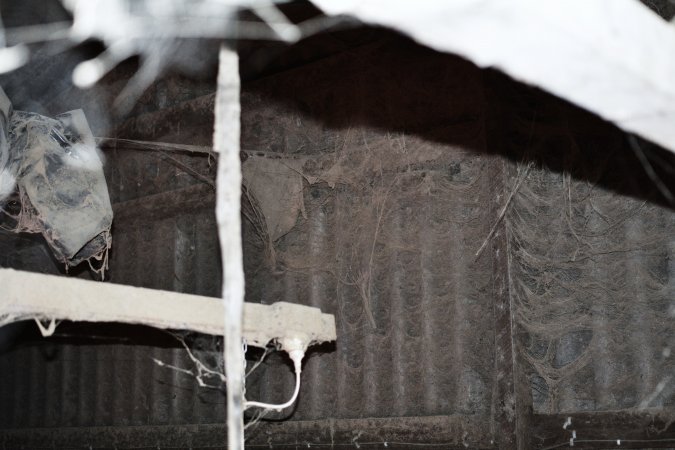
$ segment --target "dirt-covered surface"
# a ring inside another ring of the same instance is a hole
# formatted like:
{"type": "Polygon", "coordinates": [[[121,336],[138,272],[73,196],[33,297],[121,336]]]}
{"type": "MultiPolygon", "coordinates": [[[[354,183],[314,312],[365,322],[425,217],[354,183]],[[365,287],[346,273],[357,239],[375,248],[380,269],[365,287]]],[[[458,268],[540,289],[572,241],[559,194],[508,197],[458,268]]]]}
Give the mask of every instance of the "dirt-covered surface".
{"type": "MultiPolygon", "coordinates": [[[[377,440],[400,433],[430,443],[438,415],[461,425],[482,424],[490,439],[510,437],[518,403],[539,413],[597,411],[673,405],[673,320],[673,209],[644,170],[626,136],[602,121],[556,99],[456,58],[422,49],[406,40],[378,30],[378,38],[244,85],[242,97],[242,156],[245,182],[244,225],[247,301],[270,303],[281,300],[315,306],[336,316],[338,343],[310,351],[304,364],[300,397],[294,409],[272,417],[297,421],[277,433],[330,445],[334,418],[357,428],[342,443],[368,436],[367,418],[387,417],[388,431],[373,434],[377,440]],[[405,426],[413,423],[422,431],[417,435],[405,426]],[[293,434],[294,428],[307,427],[304,434],[293,434]]],[[[9,375],[0,395],[18,414],[0,417],[9,426],[140,426],[224,422],[222,391],[198,389],[193,378],[155,366],[152,357],[183,365],[189,362],[180,346],[133,335],[130,342],[32,345],[0,354],[0,368],[9,375]],[[28,389],[47,372],[47,388],[28,389]]],[[[106,168],[116,216],[110,275],[115,282],[217,296],[220,282],[212,187],[196,174],[211,179],[215,173],[206,156],[172,155],[185,169],[159,152],[110,149],[111,166],[106,168]]],[[[120,128],[129,138],[206,145],[210,139],[211,95],[141,115],[120,128]]],[[[273,353],[247,380],[247,398],[271,402],[286,401],[294,379],[287,358],[273,353]]],[[[673,172],[672,157],[638,142],[662,178],[673,172]]],[[[32,245],[5,244],[27,268],[45,263],[32,245]]],[[[463,446],[493,445],[472,427],[463,446]]],[[[263,446],[269,427],[250,428],[249,436],[263,446]]],[[[218,352],[218,342],[204,341],[204,356],[218,352]]]]}

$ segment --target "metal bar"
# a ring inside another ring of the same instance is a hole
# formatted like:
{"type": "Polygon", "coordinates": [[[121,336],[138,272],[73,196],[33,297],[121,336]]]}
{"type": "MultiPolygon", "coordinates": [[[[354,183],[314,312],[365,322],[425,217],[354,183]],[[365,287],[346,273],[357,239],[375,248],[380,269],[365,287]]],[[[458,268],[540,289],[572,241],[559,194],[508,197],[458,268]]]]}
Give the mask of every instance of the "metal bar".
{"type": "MultiPolygon", "coordinates": [[[[423,449],[425,444],[430,448],[503,448],[485,432],[485,419],[480,417],[454,416],[430,416],[424,417],[367,418],[363,419],[334,419],[261,423],[250,431],[247,441],[247,448],[386,448],[408,448],[423,449]]],[[[576,431],[575,448],[672,448],[675,444],[675,409],[655,411],[617,411],[545,415],[533,415],[533,438],[528,449],[568,448],[571,435],[576,431]],[[569,416],[571,424],[564,428],[569,416]]],[[[145,448],[227,448],[221,441],[226,428],[224,424],[193,425],[10,429],[0,431],[0,446],[11,448],[114,448],[145,448]]]]}
{"type": "MultiPolygon", "coordinates": [[[[496,447],[485,432],[485,421],[482,417],[452,416],[429,416],[422,417],[367,418],[363,419],[330,419],[306,421],[292,421],[261,423],[248,431],[247,448],[276,449],[321,448],[356,448],[370,449],[374,448],[455,449],[488,449],[496,447]]],[[[22,429],[4,430],[0,432],[0,447],[15,448],[97,448],[119,448],[227,448],[221,440],[226,428],[223,424],[181,425],[158,426],[58,428],[22,429]]]]}
{"type": "MultiPolygon", "coordinates": [[[[495,336],[495,383],[493,389],[493,401],[492,410],[495,429],[493,433],[500,449],[510,449],[523,448],[522,424],[519,424],[514,366],[515,362],[514,354],[512,316],[510,297],[508,269],[508,250],[505,221],[500,221],[496,228],[491,240],[491,250],[493,262],[493,284],[494,306],[495,336]]],[[[495,171],[493,179],[498,180],[494,188],[503,195],[495,195],[493,207],[495,211],[495,217],[503,206],[504,198],[504,164],[498,159],[493,166],[495,171]]]]}
{"type": "Polygon", "coordinates": [[[117,226],[126,221],[132,221],[140,219],[146,221],[171,217],[184,212],[199,210],[205,208],[212,208],[215,203],[215,192],[211,186],[204,184],[197,184],[183,188],[163,192],[113,204],[114,219],[117,226]]]}
{"type": "Polygon", "coordinates": [[[532,440],[529,448],[543,449],[552,448],[568,448],[572,442],[575,448],[601,448],[605,449],[614,448],[675,448],[675,409],[653,410],[616,411],[542,415],[534,415],[532,421],[532,440]]]}

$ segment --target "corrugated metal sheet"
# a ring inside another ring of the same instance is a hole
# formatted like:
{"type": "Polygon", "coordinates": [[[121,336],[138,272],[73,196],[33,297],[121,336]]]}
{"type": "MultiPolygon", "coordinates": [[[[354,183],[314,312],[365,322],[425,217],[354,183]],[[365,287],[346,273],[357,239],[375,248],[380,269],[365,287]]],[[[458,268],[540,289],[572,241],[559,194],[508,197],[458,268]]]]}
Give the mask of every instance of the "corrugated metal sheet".
{"type": "MultiPolygon", "coordinates": [[[[617,148],[617,134],[596,119],[582,114],[558,115],[569,107],[500,78],[486,75],[464,61],[423,50],[403,40],[389,39],[248,85],[243,92],[242,141],[245,148],[277,159],[306,157],[305,171],[314,175],[324,169],[314,163],[349,153],[355,169],[350,183],[304,185],[304,211],[293,230],[276,242],[277,264],[271,266],[253,228],[245,221],[247,300],[269,303],[281,300],[316,306],[337,316],[338,343],[311,350],[305,362],[301,394],[297,406],[285,415],[292,421],[350,418],[451,416],[454,420],[485,424],[486,441],[502,438],[503,421],[513,421],[513,385],[533,393],[536,412],[544,412],[535,376],[523,381],[503,368],[512,359],[510,320],[500,321],[509,302],[499,284],[507,272],[505,230],[509,230],[509,257],[519,251],[513,230],[517,219],[514,215],[536,180],[547,179],[554,188],[539,193],[546,199],[560,198],[566,156],[573,144],[595,149],[593,154],[607,157],[606,148],[617,148]],[[374,254],[369,303],[365,301],[355,282],[363,255],[374,254]],[[498,220],[517,179],[515,161],[537,161],[529,177],[514,195],[504,222],[498,220]],[[373,191],[391,185],[378,237],[373,245],[372,217],[384,203],[373,202],[373,191]],[[495,225],[497,231],[480,258],[474,255],[495,225]],[[411,161],[417,151],[437,156],[411,161]],[[374,161],[381,161],[380,170],[362,170],[374,161]],[[577,142],[565,140],[571,128],[577,142]],[[375,325],[370,324],[366,308],[371,310],[375,325]],[[511,157],[510,164],[494,153],[511,157]]],[[[224,402],[222,392],[199,388],[191,378],[154,365],[152,357],[184,367],[189,365],[184,352],[164,334],[141,328],[85,328],[69,326],[60,330],[81,336],[60,341],[29,340],[0,355],[0,427],[187,424],[224,422],[224,402]],[[103,333],[103,341],[85,337],[103,333]]],[[[113,282],[218,296],[220,275],[211,188],[155,153],[119,149],[110,152],[108,179],[116,213],[110,275],[113,282]]],[[[611,367],[628,361],[646,374],[656,374],[658,360],[644,355],[644,336],[634,335],[623,353],[597,356],[571,387],[561,391],[555,411],[623,407],[618,398],[638,398],[639,382],[623,385],[621,392],[603,390],[603,374],[611,378],[611,367]]],[[[210,142],[208,96],[184,106],[140,116],[119,129],[131,133],[119,137],[203,144],[210,142]]],[[[292,390],[292,373],[286,358],[275,354],[249,377],[247,397],[265,401],[284,401],[292,390]]],[[[39,246],[7,244],[2,264],[52,271],[53,263],[39,246]]],[[[555,364],[565,365],[586,343],[588,330],[576,330],[556,342],[555,364]]],[[[516,364],[528,368],[524,352],[531,352],[531,336],[521,328],[516,310],[516,364]]],[[[638,216],[622,225],[618,239],[639,237],[652,216],[638,216]]],[[[590,179],[583,172],[598,161],[584,159],[584,151],[573,153],[581,168],[570,170],[575,189],[590,179]]],[[[205,157],[179,155],[180,161],[207,177],[214,173],[205,157]]],[[[619,199],[629,195],[645,201],[639,189],[606,181],[601,185],[619,199]]],[[[557,228],[534,215],[525,222],[549,238],[557,228]]],[[[664,207],[655,220],[662,234],[672,228],[672,210],[664,207]]],[[[528,277],[510,260],[511,288],[528,277]]],[[[635,296],[643,291],[628,269],[621,275],[635,296]]],[[[599,279],[605,277],[602,267],[589,263],[581,269],[599,279]]],[[[671,260],[670,248],[659,253],[653,268],[671,260]]],[[[626,167],[610,166],[608,173],[625,174],[626,167]]],[[[672,269],[663,282],[672,289],[672,269]]],[[[637,185],[651,185],[638,177],[637,185]]],[[[323,432],[333,423],[325,420],[323,432]]]]}
{"type": "Polygon", "coordinates": [[[496,137],[502,150],[513,155],[514,163],[509,170],[513,187],[522,176],[524,181],[515,194],[506,218],[509,240],[512,307],[516,326],[517,355],[528,374],[534,411],[543,414],[566,413],[584,411],[610,411],[649,407],[670,408],[675,404],[674,361],[669,355],[675,345],[674,286],[675,212],[636,155],[644,153],[656,169],[656,175],[672,190],[672,156],[647,143],[634,143],[622,132],[590,115],[562,102],[497,77],[492,77],[490,100],[508,106],[502,114],[496,137]]]}
{"type": "MultiPolygon", "coordinates": [[[[324,273],[272,273],[260,260],[250,259],[246,265],[259,268],[249,278],[249,297],[267,303],[282,300],[316,306],[337,315],[339,340],[335,348],[329,347],[310,352],[303,374],[303,390],[292,419],[341,418],[462,414],[490,417],[494,342],[489,260],[474,261],[475,242],[461,233],[488,235],[486,216],[494,213],[480,209],[490,192],[489,170],[481,174],[488,161],[447,148],[447,161],[454,174],[466,177],[457,186],[477,184],[476,197],[467,202],[461,188],[455,197],[439,202],[433,195],[405,192],[425,176],[447,178],[446,167],[427,167],[404,174],[409,184],[392,193],[392,199],[404,198],[404,203],[393,204],[383,232],[393,244],[408,241],[408,249],[393,250],[377,263],[371,305],[378,328],[369,327],[357,289],[324,273]],[[471,210],[473,215],[462,224],[446,220],[453,207],[457,217],[471,210]]],[[[3,382],[9,396],[1,423],[6,427],[77,426],[206,423],[223,419],[222,395],[199,389],[191,378],[156,366],[150,358],[187,368],[190,364],[181,348],[151,348],[146,345],[52,343],[39,340],[0,356],[3,382]]],[[[112,282],[212,295],[219,291],[219,268],[215,225],[210,207],[191,211],[188,203],[162,216],[158,211],[144,217],[125,212],[116,223],[110,274],[112,282]]],[[[359,208],[358,194],[347,188],[333,190],[324,185],[307,190],[307,217],[279,246],[343,258],[339,232],[354,218],[343,212],[359,208]]],[[[272,358],[250,379],[249,397],[281,402],[292,389],[292,375],[282,358],[272,358]]],[[[156,333],[145,330],[125,344],[157,339],[156,333]]]]}
{"type": "MultiPolygon", "coordinates": [[[[243,96],[242,140],[244,147],[287,157],[308,157],[304,170],[321,178],[321,161],[329,160],[326,170],[344,154],[349,158],[340,176],[346,180],[332,188],[321,182],[304,190],[305,217],[299,216],[296,227],[276,243],[279,264],[272,271],[263,265],[248,278],[250,297],[269,303],[280,299],[315,306],[336,315],[339,336],[334,351],[312,352],[306,363],[305,381],[293,419],[450,415],[473,415],[491,422],[492,393],[496,380],[494,360],[495,346],[491,256],[476,259],[474,254],[488,233],[496,213],[490,206],[501,162],[476,153],[485,149],[484,108],[478,70],[460,60],[449,60],[431,52],[413,53],[411,47],[386,43],[364,47],[357,53],[341,56],[256,83],[243,96]],[[369,301],[365,300],[357,285],[365,254],[374,253],[369,301]],[[431,78],[444,78],[435,94],[454,100],[450,106],[426,101],[431,78]],[[378,230],[375,210],[385,210],[378,230]],[[375,326],[369,321],[367,308],[371,310],[375,326]]],[[[292,389],[291,373],[272,366],[263,369],[248,391],[254,397],[281,402],[292,389]]]]}
{"type": "MultiPolygon", "coordinates": [[[[289,267],[278,276],[260,269],[249,281],[264,303],[283,300],[315,306],[336,315],[339,338],[334,351],[312,353],[306,363],[306,380],[293,418],[414,416],[460,414],[489,416],[493,383],[494,333],[493,298],[490,284],[492,277],[489,258],[475,262],[476,235],[487,236],[491,210],[481,210],[491,192],[485,160],[447,149],[450,165],[407,172],[402,168],[405,181],[391,191],[377,246],[370,303],[366,303],[351,279],[352,252],[368,253],[371,248],[356,248],[349,231],[364,208],[372,207],[362,192],[346,187],[331,189],[324,185],[307,189],[305,219],[279,243],[277,251],[297,263],[304,260],[304,268],[289,267]],[[457,184],[456,195],[440,199],[432,193],[421,193],[415,187],[425,178],[448,178],[451,165],[467,179],[457,184]],[[468,199],[463,189],[471,185],[476,196],[468,199]],[[376,327],[371,326],[366,309],[370,306],[376,327]]],[[[292,389],[292,376],[275,376],[279,368],[270,367],[261,372],[255,396],[280,402],[292,389]]],[[[372,234],[374,229],[365,223],[361,233],[372,234]]],[[[293,264],[282,257],[280,264],[293,264]]]]}
{"type": "MultiPolygon", "coordinates": [[[[287,153],[308,152],[315,156],[332,152],[332,146],[350,136],[362,136],[347,145],[397,145],[387,133],[361,121],[340,124],[344,116],[330,107],[333,98],[353,110],[343,115],[392,124],[395,130],[405,127],[420,131],[423,137],[400,135],[412,151],[420,146],[439,155],[433,160],[391,166],[377,183],[400,179],[391,194],[376,253],[371,303],[376,329],[369,324],[357,287],[322,271],[282,271],[264,264],[251,234],[247,234],[248,300],[268,303],[281,300],[317,306],[338,317],[338,344],[311,351],[305,364],[301,397],[292,419],[467,415],[491,420],[494,383],[494,326],[491,257],[476,260],[477,236],[487,237],[495,210],[481,206],[490,200],[500,163],[467,150],[485,148],[483,103],[471,103],[480,92],[478,70],[463,62],[429,54],[415,56],[409,47],[403,58],[424,63],[412,75],[399,63],[397,75],[386,85],[393,95],[404,81],[408,87],[422,86],[432,70],[455,74],[443,93],[456,99],[453,108],[440,118],[425,105],[415,105],[415,95],[400,96],[401,105],[376,108],[374,103],[355,104],[354,84],[368,85],[382,66],[397,60],[393,49],[369,72],[360,73],[359,64],[380,51],[372,46],[347,68],[338,86],[333,83],[333,67],[311,66],[313,80],[324,87],[303,92],[304,111],[262,100],[260,89],[278,89],[276,83],[301,82],[294,74],[261,82],[244,96],[243,141],[246,148],[287,153]],[[334,114],[336,123],[323,123],[322,112],[334,114]],[[441,183],[449,189],[435,190],[441,183]],[[396,111],[407,110],[403,118],[396,111]]],[[[180,350],[128,345],[35,344],[0,356],[3,366],[14,370],[17,414],[4,426],[70,426],[193,423],[223,420],[222,396],[200,391],[191,379],[155,366],[150,357],[188,364],[180,350]],[[61,385],[50,378],[48,389],[41,377],[24,384],[33,374],[61,373],[61,385]],[[43,404],[44,416],[26,417],[37,404],[43,404]],[[32,394],[23,391],[34,382],[42,385],[32,394]],[[17,403],[28,394],[25,410],[17,403]],[[51,350],[55,353],[51,360],[42,357],[51,350]],[[195,400],[199,393],[207,403],[195,400]]],[[[117,210],[110,275],[113,282],[217,296],[219,281],[217,243],[210,205],[191,207],[189,199],[162,211],[161,202],[170,200],[166,189],[192,193],[195,199],[205,194],[190,186],[195,180],[150,153],[119,150],[110,153],[110,189],[117,210]]],[[[346,270],[352,252],[368,251],[351,247],[342,234],[369,205],[366,192],[348,184],[331,189],[324,182],[305,191],[306,217],[278,243],[279,251],[310,260],[328,255],[346,270]]],[[[279,402],[291,391],[292,375],[283,357],[273,357],[250,378],[248,397],[279,402]]],[[[209,174],[206,158],[184,158],[201,173],[209,174]]],[[[372,92],[387,104],[388,92],[372,92]]]]}
{"type": "MultiPolygon", "coordinates": [[[[191,362],[176,340],[165,333],[148,328],[114,325],[100,327],[75,324],[62,324],[52,339],[41,339],[32,324],[20,323],[4,329],[1,341],[6,351],[0,352],[0,404],[0,428],[149,425],[223,422],[225,415],[224,394],[216,389],[200,389],[192,377],[158,366],[153,359],[191,370],[191,362]]],[[[144,287],[217,296],[220,290],[219,252],[213,208],[214,190],[157,152],[125,150],[108,150],[106,172],[116,217],[113,229],[114,242],[106,281],[144,287]]],[[[3,266],[57,274],[63,271],[50,256],[48,247],[37,238],[16,244],[16,238],[6,234],[3,238],[7,251],[3,256],[3,266]]],[[[170,155],[207,177],[212,175],[205,157],[170,155]]],[[[90,278],[90,274],[82,267],[74,275],[90,278]]]]}
{"type": "Polygon", "coordinates": [[[675,248],[675,214],[670,210],[625,197],[617,204],[615,195],[598,188],[592,193],[583,182],[571,182],[572,201],[566,208],[573,208],[571,220],[559,207],[568,187],[562,178],[549,173],[533,172],[531,182],[525,182],[513,205],[513,231],[510,237],[514,249],[513,262],[515,316],[523,330],[521,351],[530,362],[532,393],[536,413],[618,410],[645,407],[672,407],[675,403],[675,387],[671,380],[675,364],[668,354],[675,343],[675,317],[669,312],[673,304],[673,252],[675,248]],[[539,209],[539,222],[548,232],[548,239],[541,240],[542,235],[531,231],[525,210],[539,209]],[[547,185],[545,196],[533,195],[543,179],[547,185]]]}
{"type": "MultiPolygon", "coordinates": [[[[45,340],[37,335],[31,324],[16,324],[12,328],[29,327],[18,331],[20,345],[0,354],[1,391],[0,428],[47,427],[205,423],[221,422],[225,418],[224,394],[216,389],[200,389],[193,377],[156,365],[153,358],[172,365],[189,369],[193,367],[184,350],[166,333],[143,327],[111,325],[104,326],[65,324],[58,328],[55,337],[45,340]]],[[[111,282],[212,295],[219,290],[218,248],[212,208],[193,210],[185,206],[185,212],[146,220],[118,222],[115,229],[115,250],[111,256],[111,282]]],[[[42,262],[46,266],[52,262],[45,258],[42,262]]]]}

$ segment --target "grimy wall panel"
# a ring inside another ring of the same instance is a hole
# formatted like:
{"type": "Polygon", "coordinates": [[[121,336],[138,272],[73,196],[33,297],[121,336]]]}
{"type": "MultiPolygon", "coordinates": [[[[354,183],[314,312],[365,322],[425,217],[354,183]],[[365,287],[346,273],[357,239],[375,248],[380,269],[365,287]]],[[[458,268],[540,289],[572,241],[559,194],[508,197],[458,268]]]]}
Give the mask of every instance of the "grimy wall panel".
{"type": "MultiPolygon", "coordinates": [[[[247,300],[267,303],[282,300],[317,306],[337,316],[339,342],[310,351],[305,363],[299,404],[286,415],[292,420],[310,419],[454,415],[475,417],[491,423],[495,382],[492,243],[478,259],[474,255],[489,232],[497,212],[492,200],[501,172],[501,161],[485,153],[485,107],[479,70],[464,61],[421,50],[407,40],[388,37],[350,53],[259,80],[244,87],[241,141],[253,165],[259,153],[283,166],[286,158],[304,158],[303,172],[318,178],[302,192],[303,211],[292,230],[274,243],[277,258],[271,262],[252,224],[246,221],[247,300]]],[[[156,366],[151,358],[189,367],[189,361],[175,342],[140,330],[127,341],[110,343],[35,341],[0,355],[2,367],[13,368],[12,393],[25,392],[29,401],[18,407],[17,418],[3,423],[4,427],[212,423],[224,420],[222,392],[199,389],[192,378],[156,366]],[[28,395],[30,380],[46,379],[51,380],[28,395]],[[44,403],[44,416],[27,417],[36,405],[44,403]],[[158,349],[147,346],[159,339],[158,349]]],[[[108,151],[108,179],[116,213],[110,274],[112,282],[217,296],[220,281],[211,188],[160,153],[119,147],[108,151]]],[[[193,115],[209,115],[207,97],[162,112],[141,114],[121,128],[118,137],[194,144],[195,127],[205,125],[193,115]],[[186,126],[178,134],[162,134],[151,117],[170,114],[186,126]]],[[[272,402],[283,400],[291,390],[292,375],[284,358],[274,354],[249,379],[248,397],[272,402]]],[[[206,157],[170,154],[207,178],[213,175],[206,157]]]]}
{"type": "MultiPolygon", "coordinates": [[[[247,301],[270,303],[281,300],[315,306],[337,316],[338,342],[310,350],[304,363],[299,401],[293,409],[266,418],[291,420],[292,425],[264,424],[247,431],[252,443],[262,446],[273,436],[276,444],[360,441],[358,428],[373,439],[386,439],[379,426],[410,439],[439,444],[513,448],[516,421],[535,413],[600,411],[639,405],[673,365],[663,349],[673,347],[672,307],[673,209],[654,190],[622,133],[599,120],[551,97],[454,57],[434,53],[384,31],[377,38],[345,51],[244,84],[242,100],[242,160],[251,171],[243,204],[247,301]],[[292,217],[292,225],[271,243],[269,224],[292,217]],[[589,288],[570,295],[563,288],[580,280],[589,288]],[[610,338],[619,346],[603,353],[602,343],[610,338]],[[262,179],[271,189],[260,191],[251,187],[262,179]],[[276,189],[299,182],[299,192],[276,189]],[[600,253],[612,250],[612,264],[600,253]]],[[[200,388],[192,377],[157,366],[152,358],[190,369],[190,361],[174,337],[140,327],[61,325],[55,338],[42,340],[30,324],[15,326],[0,344],[0,427],[23,429],[30,427],[223,424],[225,410],[222,390],[200,388]]],[[[214,214],[213,167],[205,156],[131,149],[121,143],[108,150],[107,176],[116,214],[109,277],[111,282],[217,296],[221,285],[214,214]]],[[[159,108],[146,107],[116,130],[120,138],[209,146],[212,130],[212,94],[159,108]]],[[[247,398],[283,402],[292,391],[292,370],[285,356],[272,353],[248,379],[247,398]]],[[[40,242],[0,236],[0,264],[48,272],[59,271],[40,242]]],[[[217,363],[218,341],[200,336],[193,341],[207,361],[217,363]]],[[[665,385],[651,406],[673,407],[673,383],[665,385]]],[[[663,157],[656,149],[646,149],[650,157],[663,157]]],[[[150,437],[163,429],[147,428],[150,437]]],[[[208,428],[216,436],[223,428],[208,428]]]]}
{"type": "Polygon", "coordinates": [[[526,370],[535,413],[545,414],[654,408],[672,411],[675,404],[674,361],[670,354],[675,346],[675,275],[673,263],[675,244],[675,207],[659,190],[658,179],[673,192],[672,156],[646,142],[634,140],[611,125],[564,102],[493,75],[488,81],[488,98],[495,109],[490,144],[494,150],[510,154],[513,162],[507,171],[513,185],[522,180],[506,215],[509,245],[511,286],[517,354],[526,370]],[[647,157],[656,172],[651,178],[638,157],[647,157]]]}
{"type": "MultiPolygon", "coordinates": [[[[494,382],[494,328],[491,252],[475,257],[497,214],[490,206],[501,161],[486,154],[484,130],[485,108],[479,70],[466,62],[419,49],[404,41],[386,41],[253,83],[243,95],[242,146],[254,153],[245,161],[277,173],[292,162],[304,174],[306,186],[299,201],[303,204],[295,227],[273,244],[274,259],[264,261],[248,280],[250,296],[267,303],[280,299],[316,306],[336,315],[339,336],[335,347],[312,352],[306,362],[301,397],[292,419],[451,415],[479,416],[490,422],[494,382]]],[[[254,397],[281,401],[292,389],[291,373],[282,376],[278,368],[265,366],[251,382],[247,392],[254,397]]],[[[292,199],[282,198],[281,205],[293,204],[292,199]]]]}

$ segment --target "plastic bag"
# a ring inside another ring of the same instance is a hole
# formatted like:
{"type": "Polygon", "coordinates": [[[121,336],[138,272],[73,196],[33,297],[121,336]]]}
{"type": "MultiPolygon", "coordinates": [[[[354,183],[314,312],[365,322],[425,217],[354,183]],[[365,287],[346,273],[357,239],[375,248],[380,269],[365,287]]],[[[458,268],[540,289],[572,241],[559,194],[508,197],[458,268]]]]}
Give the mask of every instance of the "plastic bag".
{"type": "Polygon", "coordinates": [[[4,179],[15,178],[21,209],[16,218],[15,232],[40,232],[45,237],[57,259],[69,267],[95,259],[103,262],[95,271],[103,273],[107,265],[107,254],[112,242],[110,231],[113,215],[101,159],[98,154],[94,138],[82,110],[71,111],[52,118],[29,112],[12,111],[10,107],[9,124],[6,136],[8,155],[4,164],[4,179]]]}

